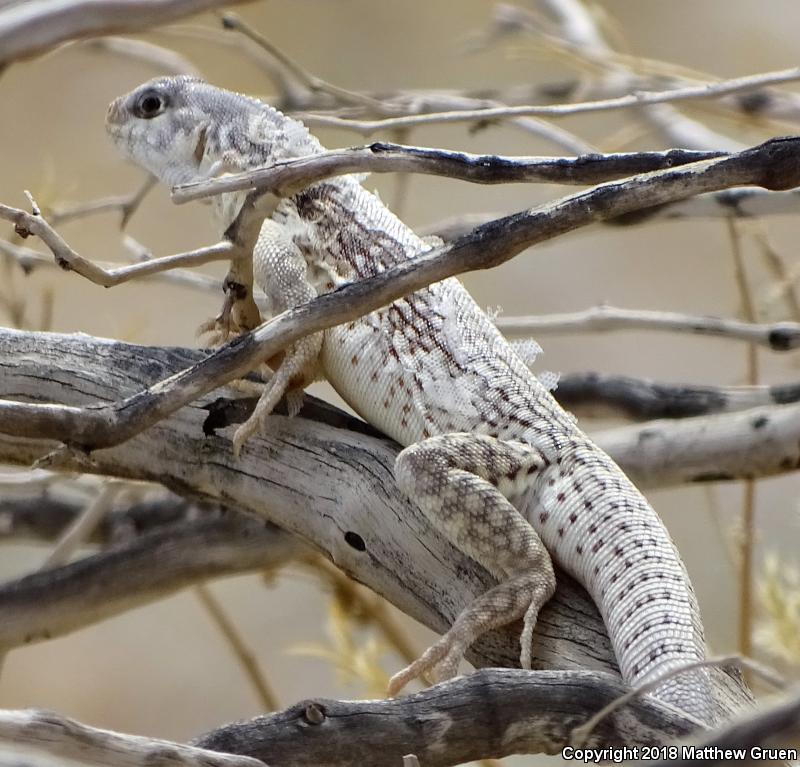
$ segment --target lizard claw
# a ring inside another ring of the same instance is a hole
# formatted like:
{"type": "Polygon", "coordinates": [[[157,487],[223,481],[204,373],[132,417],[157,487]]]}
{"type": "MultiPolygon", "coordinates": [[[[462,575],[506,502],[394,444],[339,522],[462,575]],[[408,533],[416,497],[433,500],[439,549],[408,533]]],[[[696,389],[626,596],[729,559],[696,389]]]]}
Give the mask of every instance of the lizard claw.
{"type": "Polygon", "coordinates": [[[386,692],[390,697],[394,697],[410,682],[419,677],[424,677],[432,683],[443,681],[456,676],[459,664],[466,649],[463,642],[458,637],[449,632],[424,652],[422,656],[404,669],[397,673],[391,678],[386,692]]]}

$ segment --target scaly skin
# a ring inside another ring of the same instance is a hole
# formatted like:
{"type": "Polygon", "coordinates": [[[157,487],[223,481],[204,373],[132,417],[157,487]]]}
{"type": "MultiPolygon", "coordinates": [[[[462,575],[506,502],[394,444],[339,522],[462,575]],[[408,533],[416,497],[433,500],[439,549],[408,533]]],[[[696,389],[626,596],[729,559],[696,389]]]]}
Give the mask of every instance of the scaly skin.
{"type": "MultiPolygon", "coordinates": [[[[634,686],[704,657],[703,631],[694,593],[679,555],[659,517],[614,462],[589,440],[534,376],[456,279],[447,279],[351,323],[325,331],[318,358],[306,347],[286,350],[292,376],[308,382],[319,369],[339,393],[362,417],[407,447],[397,459],[396,480],[444,534],[497,577],[499,584],[461,613],[451,630],[418,661],[393,679],[392,692],[431,668],[445,677],[453,674],[468,644],[488,629],[524,616],[521,661],[529,667],[531,633],[539,608],[551,596],[555,583],[550,557],[585,586],[601,610],[625,680],[634,686]]],[[[251,169],[322,149],[301,125],[255,99],[220,90],[193,78],[162,78],[146,84],[111,104],[108,120],[109,133],[123,153],[169,184],[194,180],[221,169],[251,169]]],[[[279,205],[254,251],[255,280],[272,296],[276,310],[378,272],[429,247],[351,176],[313,185],[279,205]],[[298,282],[295,291],[275,297],[276,286],[298,282]],[[281,253],[294,270],[288,279],[281,253]],[[307,269],[296,268],[301,255],[307,269]]],[[[657,688],[655,695],[701,720],[713,720],[713,705],[707,671],[697,670],[672,677],[657,688]]],[[[242,194],[223,196],[214,207],[222,231],[235,218],[242,194]]],[[[237,439],[238,445],[271,408],[277,392],[273,387],[268,405],[237,439]]]]}

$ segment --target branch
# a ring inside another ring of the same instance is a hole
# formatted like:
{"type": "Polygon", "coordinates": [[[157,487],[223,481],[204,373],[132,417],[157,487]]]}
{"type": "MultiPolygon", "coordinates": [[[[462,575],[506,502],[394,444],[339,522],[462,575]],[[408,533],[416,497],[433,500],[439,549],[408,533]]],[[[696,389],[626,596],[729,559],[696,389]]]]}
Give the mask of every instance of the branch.
{"type": "Polygon", "coordinates": [[[526,105],[457,110],[419,115],[411,115],[372,120],[358,120],[332,116],[302,113],[297,116],[308,126],[317,127],[323,126],[349,129],[366,136],[380,130],[393,130],[424,125],[463,122],[478,122],[527,116],[558,118],[578,114],[615,110],[671,102],[710,99],[758,89],[770,85],[800,80],[800,67],[787,69],[693,86],[689,86],[662,91],[640,92],[614,98],[593,101],[551,105],[526,105]]]}
{"type": "Polygon", "coordinates": [[[697,742],[695,746],[696,750],[675,759],[662,760],[654,763],[654,767],[689,767],[697,764],[699,759],[705,764],[729,766],[732,762],[763,764],[765,759],[797,762],[797,738],[800,733],[800,695],[795,687],[794,693],[743,717],[697,742]],[[777,742],[791,746],[787,752],[771,754],[754,752],[753,747],[777,742]],[[736,749],[745,752],[731,755],[725,754],[725,749],[736,749]]]}
{"type": "MultiPolygon", "coordinates": [[[[393,480],[393,466],[399,447],[362,422],[310,399],[299,417],[271,416],[266,431],[252,440],[237,461],[230,452],[232,426],[248,417],[253,403],[229,402],[236,392],[223,390],[185,407],[160,424],[119,447],[95,451],[87,468],[96,474],[163,483],[185,494],[204,497],[264,518],[317,547],[347,574],[388,599],[398,608],[437,631],[447,628],[463,607],[494,584],[490,576],[431,529],[420,510],[399,491],[393,480]]],[[[87,337],[0,331],[0,395],[47,401],[62,397],[71,407],[100,402],[137,390],[144,380],[166,378],[204,355],[198,351],[141,347],[87,337]]],[[[536,661],[542,669],[587,668],[617,672],[601,619],[585,593],[566,576],[560,575],[557,596],[541,611],[536,636],[536,661]]],[[[480,638],[469,657],[477,666],[517,665],[519,653],[518,628],[508,627],[480,638]]],[[[0,439],[0,461],[25,464],[42,456],[52,445],[21,437],[0,439]]],[[[720,712],[730,711],[746,699],[746,693],[723,675],[718,682],[720,712]]],[[[43,579],[29,595],[30,615],[36,615],[37,600],[47,598],[43,579]]],[[[74,613],[90,598],[75,587],[74,613]]],[[[73,463],[65,461],[64,470],[85,465],[86,458],[73,463]]],[[[206,556],[201,546],[194,546],[195,557],[206,556]]],[[[229,546],[245,545],[229,537],[229,546]]],[[[0,627],[7,617],[0,612],[0,627]]],[[[238,561],[232,552],[227,561],[238,561]]]]}
{"type": "MultiPolygon", "coordinates": [[[[609,675],[588,671],[528,672],[517,670],[485,669],[397,699],[370,701],[304,700],[281,712],[230,725],[198,737],[193,743],[204,748],[246,755],[286,767],[350,767],[359,763],[378,767],[396,767],[411,750],[425,767],[445,767],[480,759],[538,753],[556,754],[569,743],[572,728],[623,693],[626,688],[609,675]]],[[[596,747],[666,744],[691,733],[694,723],[650,698],[636,701],[598,726],[587,745],[596,747]]]]}
{"type": "Polygon", "coordinates": [[[653,205],[659,205],[699,193],[750,184],[781,190],[800,184],[800,138],[774,139],[751,149],[725,157],[612,182],[538,208],[514,214],[482,226],[457,241],[398,264],[380,274],[336,290],[282,314],[252,332],[248,332],[188,370],[117,403],[89,408],[0,402],[0,432],[56,440],[88,450],[119,444],[148,428],[191,401],[244,374],[304,336],[358,318],[422,287],[456,274],[499,265],[529,247],[594,222],[653,205]]]}
{"type": "Polygon", "coordinates": [[[14,224],[15,230],[20,236],[26,237],[36,235],[50,248],[58,265],[66,271],[73,271],[95,284],[108,288],[118,285],[133,279],[151,276],[165,271],[183,267],[194,267],[221,260],[231,260],[239,254],[241,249],[236,243],[226,240],[191,251],[146,260],[109,269],[105,269],[79,255],[69,245],[41,215],[37,209],[32,213],[0,204],[0,219],[4,219],[14,224]]]}
{"type": "Polygon", "coordinates": [[[300,547],[298,541],[273,526],[235,517],[184,522],[146,533],[127,543],[117,545],[65,565],[37,572],[0,585],[0,649],[5,650],[29,643],[54,638],[169,595],[181,589],[210,578],[279,566],[297,555],[300,547]]]}
{"type": "Polygon", "coordinates": [[[77,765],[113,767],[265,767],[263,762],[243,756],[226,755],[195,747],[162,740],[118,733],[91,727],[52,712],[34,709],[14,711],[0,711],[0,763],[5,767],[33,764],[54,766],[63,764],[77,765]],[[42,760],[30,761],[32,752],[42,760]],[[20,753],[15,760],[11,755],[16,751],[20,753]]]}
{"type": "MultiPolygon", "coordinates": [[[[64,482],[67,487],[63,490],[57,485],[45,485],[35,496],[0,485],[0,543],[8,541],[20,542],[24,541],[49,542],[57,540],[80,515],[86,504],[86,499],[76,498],[74,483],[64,482]]],[[[225,513],[218,505],[196,503],[167,492],[162,492],[159,497],[132,504],[114,505],[87,540],[90,545],[104,546],[116,543],[129,542],[138,536],[165,526],[194,522],[200,519],[217,519],[225,513]]]]}
{"type": "Polygon", "coordinates": [[[14,4],[0,11],[0,68],[14,61],[37,56],[65,41],[111,34],[140,32],[182,17],[196,14],[208,9],[246,0],[32,0],[25,3],[14,4]]]}
{"type": "Polygon", "coordinates": [[[800,404],[761,407],[739,412],[674,420],[652,421],[644,424],[619,428],[592,435],[595,442],[615,459],[638,485],[645,487],[661,487],[676,484],[759,478],[797,470],[800,466],[800,404]]]}
{"type": "Polygon", "coordinates": [[[689,333],[735,339],[759,345],[775,351],[788,351],[800,347],[800,322],[755,323],[732,319],[693,315],[674,312],[624,309],[606,305],[602,305],[578,312],[508,318],[498,317],[496,324],[503,333],[513,336],[532,334],[597,331],[604,332],[623,330],[651,330],[689,333]]]}
{"type": "MultiPolygon", "coordinates": [[[[222,281],[204,274],[191,272],[187,270],[173,268],[168,271],[154,273],[147,275],[138,274],[137,278],[147,281],[163,282],[202,291],[206,293],[214,291],[219,295],[222,291],[222,281]]],[[[60,268],[59,264],[51,256],[47,256],[34,250],[5,241],[0,238],[0,253],[15,260],[23,271],[27,274],[41,268],[49,269],[60,268]]],[[[111,262],[93,262],[94,265],[110,274],[120,266],[111,262]]]]}
{"type": "Polygon", "coordinates": [[[171,198],[178,204],[227,192],[246,190],[270,191],[280,196],[288,196],[309,185],[334,176],[365,172],[377,173],[400,172],[426,174],[482,184],[519,183],[550,183],[584,185],[595,184],[637,174],[676,167],[694,162],[726,156],[726,152],[673,149],[664,151],[582,155],[574,158],[562,157],[517,157],[476,154],[379,142],[375,142],[366,146],[324,151],[318,154],[279,162],[267,167],[184,184],[174,187],[171,198]]]}
{"type": "Polygon", "coordinates": [[[590,416],[611,410],[614,414],[637,420],[687,417],[740,411],[767,405],[786,404],[800,401],[800,384],[741,386],[705,386],[701,385],[657,382],[625,376],[608,375],[594,372],[567,374],[561,377],[553,394],[562,406],[582,416],[590,416]]]}

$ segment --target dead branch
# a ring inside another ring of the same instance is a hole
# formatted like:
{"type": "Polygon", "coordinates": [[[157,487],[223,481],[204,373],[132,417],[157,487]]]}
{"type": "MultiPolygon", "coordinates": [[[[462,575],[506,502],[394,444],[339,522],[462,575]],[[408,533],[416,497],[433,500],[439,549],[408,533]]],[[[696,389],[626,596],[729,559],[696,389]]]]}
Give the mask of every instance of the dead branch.
{"type": "Polygon", "coordinates": [[[309,185],[334,176],[361,172],[384,173],[392,172],[419,173],[483,184],[518,183],[551,183],[584,185],[595,184],[637,174],[676,167],[690,163],[725,156],[726,152],[673,149],[664,151],[582,155],[577,157],[516,157],[492,155],[478,155],[441,149],[375,142],[366,146],[327,151],[314,155],[280,162],[268,167],[181,185],[173,188],[172,199],[179,204],[227,192],[246,190],[270,191],[280,196],[288,196],[309,185]]]}
{"type": "MultiPolygon", "coordinates": [[[[512,754],[557,753],[569,743],[572,728],[621,694],[626,688],[607,674],[586,671],[528,672],[519,670],[485,669],[412,695],[381,701],[304,700],[281,712],[230,725],[201,736],[192,742],[204,748],[251,756],[289,767],[349,767],[355,764],[369,764],[378,767],[396,767],[411,748],[424,766],[443,767],[485,758],[500,758],[512,754]]],[[[691,733],[694,723],[651,699],[638,700],[600,724],[588,743],[593,747],[670,743],[691,733]]]]}
{"type": "MultiPolygon", "coordinates": [[[[89,463],[81,457],[64,461],[66,471],[78,465],[95,473],[127,479],[160,482],[187,495],[202,496],[267,519],[318,548],[354,579],[365,584],[407,613],[440,632],[461,609],[491,585],[492,578],[432,530],[419,510],[400,493],[393,480],[393,464],[399,447],[360,421],[312,400],[298,418],[270,417],[268,430],[248,444],[238,461],[229,450],[233,426],[248,417],[253,403],[230,402],[236,392],[223,390],[179,410],[167,420],[120,446],[94,452],[89,463]],[[309,489],[308,476],[314,476],[313,492],[309,489]]],[[[148,348],[85,337],[5,331],[0,332],[0,396],[16,395],[39,400],[66,399],[69,407],[105,401],[137,390],[143,380],[165,379],[204,355],[200,351],[148,348]],[[80,370],[80,386],[64,386],[65,374],[70,368],[80,370]]],[[[587,668],[616,671],[601,618],[584,592],[563,575],[557,595],[541,613],[535,638],[537,661],[542,668],[587,668]]],[[[44,604],[52,607],[48,614],[58,613],[58,575],[79,572],[82,560],[66,567],[28,577],[26,597],[18,603],[0,601],[0,626],[13,626],[15,633],[0,642],[17,641],[23,633],[19,605],[28,605],[25,631],[40,630],[44,604]]],[[[517,665],[519,653],[517,631],[512,627],[482,637],[469,656],[476,665],[517,665]]],[[[0,461],[25,464],[42,456],[53,445],[30,439],[0,437],[0,461]]],[[[70,614],[88,622],[94,608],[77,575],[73,582],[64,577],[65,601],[71,601],[70,614]]],[[[110,567],[105,571],[93,570],[92,579],[114,593],[130,594],[131,567],[110,567]]],[[[721,678],[720,711],[723,715],[741,703],[747,693],[721,678]]],[[[242,562],[232,551],[243,544],[231,533],[223,562],[242,562]]],[[[208,546],[193,545],[186,554],[192,562],[199,556],[208,568],[208,546]]],[[[158,556],[147,561],[155,579],[160,570],[158,556]]],[[[102,604],[119,604],[105,594],[102,604]]]]}
{"type": "Polygon", "coordinates": [[[306,124],[313,127],[323,126],[348,129],[363,135],[369,135],[380,130],[393,130],[424,125],[463,122],[479,122],[529,116],[557,118],[579,114],[617,110],[671,102],[712,99],[762,88],[769,85],[797,81],[800,77],[800,68],[794,68],[660,91],[637,92],[614,98],[565,104],[504,106],[402,116],[371,120],[359,120],[326,115],[303,113],[297,116],[306,124]]]}
{"type": "Polygon", "coordinates": [[[688,417],[740,411],[768,405],[787,404],[800,401],[800,384],[741,386],[713,386],[682,383],[666,383],[624,376],[609,375],[595,372],[562,375],[553,396],[567,409],[574,411],[578,416],[616,415],[643,421],[655,419],[688,417]]]}
{"type": "Polygon", "coordinates": [[[0,712],[0,765],[35,765],[39,767],[70,764],[75,767],[205,767],[264,767],[263,762],[243,756],[226,755],[182,744],[93,728],[55,713],[36,709],[0,712]]]}
{"type": "Polygon", "coordinates": [[[497,327],[509,336],[549,333],[582,332],[606,332],[624,330],[649,330],[679,332],[736,339],[765,347],[774,351],[787,351],[800,347],[800,322],[755,323],[734,319],[660,311],[624,309],[607,305],[601,305],[578,312],[509,318],[497,317],[497,327]]]}
{"type": "Polygon", "coordinates": [[[208,9],[247,0],[72,0],[56,2],[49,0],[33,0],[25,3],[14,4],[0,11],[0,68],[15,61],[39,55],[61,43],[71,40],[113,34],[137,32],[186,16],[193,15],[208,9]]]}
{"type": "Polygon", "coordinates": [[[300,547],[298,541],[269,524],[233,515],[229,518],[200,520],[180,523],[146,533],[127,543],[116,545],[68,564],[37,572],[0,585],[0,646],[3,650],[56,637],[169,595],[181,589],[210,578],[279,566],[298,554],[300,547]]]}

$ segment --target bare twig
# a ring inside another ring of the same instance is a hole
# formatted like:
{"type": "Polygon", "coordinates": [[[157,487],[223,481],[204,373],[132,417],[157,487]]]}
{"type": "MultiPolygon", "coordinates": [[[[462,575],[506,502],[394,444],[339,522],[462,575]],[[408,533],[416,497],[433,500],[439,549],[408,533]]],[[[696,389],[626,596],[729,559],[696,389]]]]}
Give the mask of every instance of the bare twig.
{"type": "Polygon", "coordinates": [[[628,691],[591,716],[585,723],[573,729],[571,736],[571,744],[575,747],[583,747],[596,727],[612,713],[622,707],[628,705],[632,701],[655,690],[664,682],[678,675],[699,669],[713,667],[724,668],[730,666],[738,666],[749,670],[779,689],[785,688],[785,682],[777,672],[747,657],[739,655],[729,655],[718,657],[708,658],[668,670],[642,685],[628,691]]]}
{"type": "Polygon", "coordinates": [[[745,386],[716,386],[681,383],[666,383],[631,377],[588,372],[562,375],[553,394],[562,405],[580,415],[590,415],[612,413],[637,420],[668,418],[683,418],[716,413],[735,412],[766,405],[785,404],[800,401],[800,384],[745,386]]]}
{"type": "Polygon", "coordinates": [[[376,142],[363,147],[327,151],[314,155],[280,162],[268,167],[177,186],[173,190],[171,199],[178,204],[227,192],[257,189],[287,196],[313,183],[334,176],[360,172],[413,172],[484,184],[521,183],[595,184],[636,174],[675,167],[694,162],[725,156],[725,152],[715,151],[702,152],[676,149],[666,151],[584,155],[575,158],[557,157],[514,157],[491,155],[478,155],[447,150],[376,142]]]}
{"type": "Polygon", "coordinates": [[[132,279],[152,275],[176,268],[197,266],[216,261],[232,259],[240,250],[238,246],[227,240],[188,252],[156,258],[107,270],[84,258],[74,251],[68,244],[42,216],[0,204],[0,217],[13,223],[17,232],[23,236],[36,235],[50,248],[59,266],[68,271],[74,271],[94,283],[106,287],[112,287],[132,279]]]}
{"type": "Polygon", "coordinates": [[[298,116],[308,125],[345,128],[367,136],[377,131],[435,124],[462,122],[478,122],[526,116],[537,116],[555,118],[579,114],[622,109],[669,102],[711,99],[762,88],[768,85],[791,82],[800,79],[800,67],[787,69],[693,86],[688,86],[662,91],[646,91],[609,99],[565,104],[508,106],[461,110],[369,120],[361,120],[305,113],[298,116]]]}
{"type": "MultiPolygon", "coordinates": [[[[79,518],[85,508],[87,496],[92,497],[107,480],[87,474],[73,479],[65,475],[39,471],[19,473],[20,478],[40,473],[52,476],[48,484],[29,486],[1,484],[2,498],[0,502],[0,542],[11,541],[54,542],[79,518]]],[[[225,512],[218,504],[202,504],[184,499],[156,486],[141,500],[114,505],[87,539],[89,546],[106,546],[130,542],[138,536],[167,526],[224,516],[225,512]]]]}
{"type": "Polygon", "coordinates": [[[734,758],[737,763],[760,764],[766,759],[794,761],[796,757],[796,748],[784,749],[758,749],[753,747],[763,744],[788,743],[796,746],[800,719],[800,691],[795,689],[793,693],[774,703],[747,714],[695,743],[695,748],[677,758],[665,759],[649,763],[656,767],[695,767],[700,757],[704,765],[717,765],[727,767],[734,758]]]}
{"type": "MultiPolygon", "coordinates": [[[[16,747],[21,749],[32,748],[34,752],[52,757],[54,766],[68,760],[71,765],[118,767],[264,767],[263,762],[249,757],[228,755],[167,741],[118,733],[91,727],[52,712],[30,709],[17,711],[0,711],[0,743],[5,750],[16,747]]],[[[28,764],[23,755],[18,764],[28,764]]]]}
{"type": "Polygon", "coordinates": [[[265,711],[274,711],[280,707],[277,697],[252,651],[247,645],[234,623],[225,612],[222,606],[213,594],[209,587],[201,583],[194,587],[195,594],[225,639],[244,674],[248,680],[265,711]]]}
{"type": "MultiPolygon", "coordinates": [[[[534,14],[515,7],[511,14],[504,14],[506,29],[512,23],[519,24],[545,42],[547,46],[564,53],[574,62],[599,71],[599,76],[590,81],[584,80],[582,84],[584,90],[589,89],[604,94],[603,98],[640,91],[649,87],[661,92],[665,87],[685,86],[689,84],[673,77],[654,85],[646,79],[639,76],[633,67],[641,68],[641,59],[632,59],[616,52],[601,29],[596,15],[580,0],[546,0],[542,5],[554,23],[547,25],[547,32],[542,27],[534,14]]],[[[659,131],[672,145],[703,149],[716,149],[737,150],[743,148],[739,143],[712,130],[704,124],[686,116],[670,104],[651,104],[642,106],[635,111],[659,131]]],[[[714,79],[707,76],[695,78],[704,81],[714,79]]]]}
{"type": "Polygon", "coordinates": [[[362,93],[352,91],[333,84],[309,72],[292,59],[253,27],[245,22],[234,13],[224,13],[221,18],[224,28],[238,31],[265,51],[296,79],[313,92],[322,92],[331,95],[341,103],[358,105],[366,107],[372,110],[385,111],[382,102],[362,93]]]}
{"type": "Polygon", "coordinates": [[[86,506],[84,510],[73,522],[62,535],[42,566],[44,570],[62,565],[69,561],[77,548],[87,540],[108,512],[111,506],[123,488],[121,484],[110,482],[106,482],[96,497],[86,506]]]}
{"type": "Polygon", "coordinates": [[[0,586],[0,650],[59,636],[158,599],[206,579],[222,575],[247,572],[283,563],[300,553],[298,542],[275,528],[253,520],[211,518],[165,526],[66,565],[34,573],[0,586]]]}
{"type": "Polygon", "coordinates": [[[143,62],[157,69],[160,75],[164,73],[179,75],[201,76],[201,72],[185,57],[173,50],[146,41],[129,38],[105,36],[98,39],[91,40],[80,43],[84,48],[93,51],[112,54],[132,61],[143,62]]]}
{"type": "MultiPolygon", "coordinates": [[[[162,282],[202,291],[206,293],[214,291],[218,296],[222,290],[222,284],[219,280],[200,273],[196,273],[181,269],[171,269],[170,271],[158,272],[138,277],[146,281],[162,282]]],[[[0,253],[14,259],[26,274],[40,268],[51,269],[60,267],[52,256],[47,256],[34,250],[5,241],[0,238],[0,253]]],[[[111,275],[120,266],[111,262],[94,261],[93,264],[111,275]]],[[[123,242],[131,251],[133,240],[126,235],[123,242]]],[[[150,260],[139,257],[136,261],[150,260]]],[[[142,249],[137,247],[137,252],[141,255],[142,249]]]]}
{"type": "Polygon", "coordinates": [[[103,213],[110,211],[119,211],[121,215],[120,228],[124,229],[131,217],[138,208],[142,201],[157,182],[155,177],[149,176],[138,190],[128,194],[94,200],[67,206],[54,207],[48,213],[48,218],[51,225],[56,226],[64,222],[91,215],[103,213]]]}
{"type": "Polygon", "coordinates": [[[597,331],[604,332],[622,330],[651,330],[688,333],[741,340],[777,351],[787,351],[800,347],[800,322],[761,323],[700,315],[690,315],[674,312],[623,309],[606,305],[601,305],[578,312],[537,316],[509,317],[497,317],[497,325],[506,335],[515,336],[531,334],[597,331]]]}
{"type": "Polygon", "coordinates": [[[34,0],[0,9],[0,67],[14,61],[39,55],[65,41],[111,34],[138,32],[182,17],[199,13],[205,10],[244,0],[68,0],[34,0]]]}
{"type": "MultiPolygon", "coordinates": [[[[756,486],[754,479],[747,479],[744,483],[742,498],[739,576],[739,603],[738,642],[739,652],[746,657],[752,654],[752,624],[754,608],[753,599],[753,562],[756,530],[755,521],[756,486]]],[[[739,295],[745,320],[755,322],[756,314],[746,273],[742,251],[741,232],[737,221],[729,218],[726,222],[731,248],[735,280],[739,295]]],[[[758,384],[758,349],[752,342],[747,348],[747,384],[754,385],[758,384]]]]}

